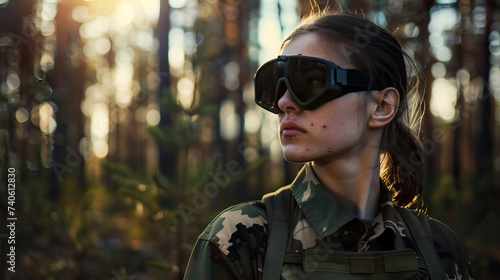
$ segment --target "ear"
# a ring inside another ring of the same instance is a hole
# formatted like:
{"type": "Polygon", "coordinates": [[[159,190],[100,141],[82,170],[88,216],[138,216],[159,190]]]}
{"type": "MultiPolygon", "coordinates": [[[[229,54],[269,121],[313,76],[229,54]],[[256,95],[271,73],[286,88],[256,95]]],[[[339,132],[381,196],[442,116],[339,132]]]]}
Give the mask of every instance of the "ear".
{"type": "Polygon", "coordinates": [[[399,106],[399,92],[394,87],[389,87],[379,91],[372,91],[372,95],[376,104],[375,110],[371,112],[369,123],[370,128],[381,128],[388,124],[395,116],[398,110],[399,106]]]}

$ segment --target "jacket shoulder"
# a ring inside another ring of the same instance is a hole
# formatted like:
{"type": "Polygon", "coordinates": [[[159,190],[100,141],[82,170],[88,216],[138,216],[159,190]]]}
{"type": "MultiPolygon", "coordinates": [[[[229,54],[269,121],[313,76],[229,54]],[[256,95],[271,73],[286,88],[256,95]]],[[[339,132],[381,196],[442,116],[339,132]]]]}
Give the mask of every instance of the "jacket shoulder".
{"type": "Polygon", "coordinates": [[[438,220],[428,216],[429,225],[431,230],[432,236],[433,242],[434,240],[434,245],[440,254],[440,258],[446,257],[450,258],[452,257],[451,252],[456,252],[452,255],[463,255],[467,253],[464,245],[459,236],[448,226],[444,223],[438,220]],[[444,249],[448,249],[449,253],[439,252],[444,249]]]}
{"type": "Polygon", "coordinates": [[[410,231],[413,238],[421,239],[424,237],[430,237],[431,242],[449,280],[450,279],[460,279],[464,280],[469,279],[473,279],[473,275],[470,263],[469,256],[464,244],[455,232],[450,227],[436,219],[430,217],[420,211],[405,209],[401,209],[400,213],[412,213],[408,215],[414,215],[419,219],[418,224],[414,225],[410,231]],[[423,226],[420,228],[417,226],[423,226]]]}
{"type": "Polygon", "coordinates": [[[458,235],[448,226],[439,220],[429,217],[428,219],[434,245],[437,253],[449,277],[459,277],[456,279],[473,279],[473,274],[471,268],[469,256],[466,247],[458,235]]]}
{"type": "MultiPolygon", "coordinates": [[[[252,243],[252,240],[262,240],[267,234],[267,217],[264,204],[259,201],[254,201],[250,202],[242,203],[229,207],[216,216],[203,232],[198,238],[200,240],[206,240],[217,246],[221,250],[224,255],[230,255],[231,251],[235,251],[242,246],[237,246],[237,243],[246,242],[252,243]]],[[[255,246],[262,246],[265,244],[252,244],[255,246]]]]}

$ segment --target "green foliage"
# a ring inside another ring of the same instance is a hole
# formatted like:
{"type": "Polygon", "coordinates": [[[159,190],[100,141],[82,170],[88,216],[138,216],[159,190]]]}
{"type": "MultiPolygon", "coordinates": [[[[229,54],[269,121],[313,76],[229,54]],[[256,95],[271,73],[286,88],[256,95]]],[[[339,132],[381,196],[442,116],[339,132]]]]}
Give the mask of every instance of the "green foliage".
{"type": "Polygon", "coordinates": [[[186,148],[191,146],[196,140],[192,133],[191,127],[192,123],[188,120],[180,120],[176,122],[174,127],[167,128],[149,127],[148,130],[151,135],[159,142],[164,149],[170,151],[175,150],[181,148],[186,148]]]}
{"type": "Polygon", "coordinates": [[[142,175],[144,174],[139,174],[135,172],[126,166],[122,164],[119,164],[108,161],[103,161],[101,164],[105,169],[114,174],[122,176],[132,180],[135,182],[148,182],[149,180],[148,176],[142,175]]]}

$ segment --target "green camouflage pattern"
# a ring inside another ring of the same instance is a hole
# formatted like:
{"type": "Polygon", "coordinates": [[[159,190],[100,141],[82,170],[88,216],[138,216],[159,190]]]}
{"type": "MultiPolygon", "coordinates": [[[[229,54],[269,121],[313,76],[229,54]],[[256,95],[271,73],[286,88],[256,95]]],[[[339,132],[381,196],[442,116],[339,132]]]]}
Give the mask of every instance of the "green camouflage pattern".
{"type": "MultiPolygon", "coordinates": [[[[296,202],[289,208],[293,213],[292,242],[288,252],[302,252],[308,249],[321,248],[331,250],[342,250],[355,252],[372,251],[380,251],[410,248],[417,251],[416,246],[403,221],[397,219],[392,201],[391,193],[382,182],[379,214],[372,220],[362,220],[342,206],[338,199],[324,188],[314,174],[311,164],[306,164],[292,184],[277,191],[278,192],[289,187],[296,202]]],[[[265,206],[261,200],[236,205],[227,209],[217,216],[199,237],[192,252],[184,278],[189,280],[210,279],[261,279],[267,242],[267,217],[265,206]]],[[[449,279],[473,280],[468,254],[463,244],[453,231],[443,224],[433,219],[429,219],[433,242],[439,257],[449,279]]],[[[284,264],[281,271],[281,280],[308,279],[301,265],[296,264],[284,264]]],[[[423,261],[419,259],[421,279],[428,279],[423,261]]]]}

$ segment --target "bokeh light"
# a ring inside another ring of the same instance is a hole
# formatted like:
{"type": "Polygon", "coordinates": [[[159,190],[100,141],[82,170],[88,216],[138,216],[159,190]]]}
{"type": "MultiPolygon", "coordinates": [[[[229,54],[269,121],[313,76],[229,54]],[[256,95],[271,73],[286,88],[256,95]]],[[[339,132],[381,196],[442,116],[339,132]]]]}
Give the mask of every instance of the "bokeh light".
{"type": "Polygon", "coordinates": [[[171,8],[175,8],[179,9],[184,7],[186,4],[186,0],[170,0],[168,1],[171,8]]]}
{"type": "Polygon", "coordinates": [[[182,77],[177,83],[177,99],[185,108],[189,108],[192,104],[194,100],[194,90],[195,86],[193,80],[187,77],[182,77]]]}
{"type": "Polygon", "coordinates": [[[161,119],[161,117],[160,112],[156,109],[151,109],[147,111],[146,118],[148,125],[153,126],[154,126],[158,125],[161,119]]]}
{"type": "Polygon", "coordinates": [[[251,134],[251,133],[255,133],[259,131],[261,124],[261,119],[260,115],[258,111],[253,109],[249,109],[245,114],[245,132],[251,134]]]}
{"type": "Polygon", "coordinates": [[[20,79],[19,75],[15,72],[11,72],[7,77],[6,84],[9,90],[12,91],[16,90],[19,88],[20,84],[20,79]]]}
{"type": "Polygon", "coordinates": [[[20,108],[16,110],[16,115],[15,113],[16,119],[19,123],[24,123],[29,120],[29,111],[24,108],[20,108]]]}
{"type": "Polygon", "coordinates": [[[74,8],[72,12],[72,19],[77,22],[82,23],[87,21],[88,17],[88,8],[85,6],[78,6],[74,8]]]}
{"type": "Polygon", "coordinates": [[[239,135],[240,129],[240,118],[235,109],[235,103],[231,100],[226,100],[222,102],[220,110],[220,121],[221,135],[223,139],[228,140],[234,140],[239,135]]]}
{"type": "Polygon", "coordinates": [[[108,151],[108,144],[107,144],[109,129],[109,111],[106,105],[101,103],[96,105],[93,109],[91,115],[90,132],[91,140],[93,148],[94,155],[98,158],[103,158],[107,155],[108,151]]]}
{"type": "Polygon", "coordinates": [[[443,63],[439,62],[435,63],[431,66],[431,72],[434,78],[442,78],[446,76],[446,67],[443,63]]]}
{"type": "Polygon", "coordinates": [[[456,8],[448,7],[434,7],[430,12],[431,19],[428,28],[431,33],[447,31],[450,30],[456,26],[460,20],[461,15],[456,8]]]}
{"type": "Polygon", "coordinates": [[[446,122],[450,122],[454,119],[456,111],[455,107],[458,96],[457,88],[456,84],[452,81],[442,78],[438,78],[433,81],[432,87],[432,92],[430,104],[430,110],[433,115],[440,118],[446,122]]]}
{"type": "Polygon", "coordinates": [[[46,134],[52,134],[55,130],[57,128],[57,124],[54,118],[54,109],[53,107],[54,105],[50,103],[44,102],[39,107],[39,126],[42,132],[46,134]]]}

